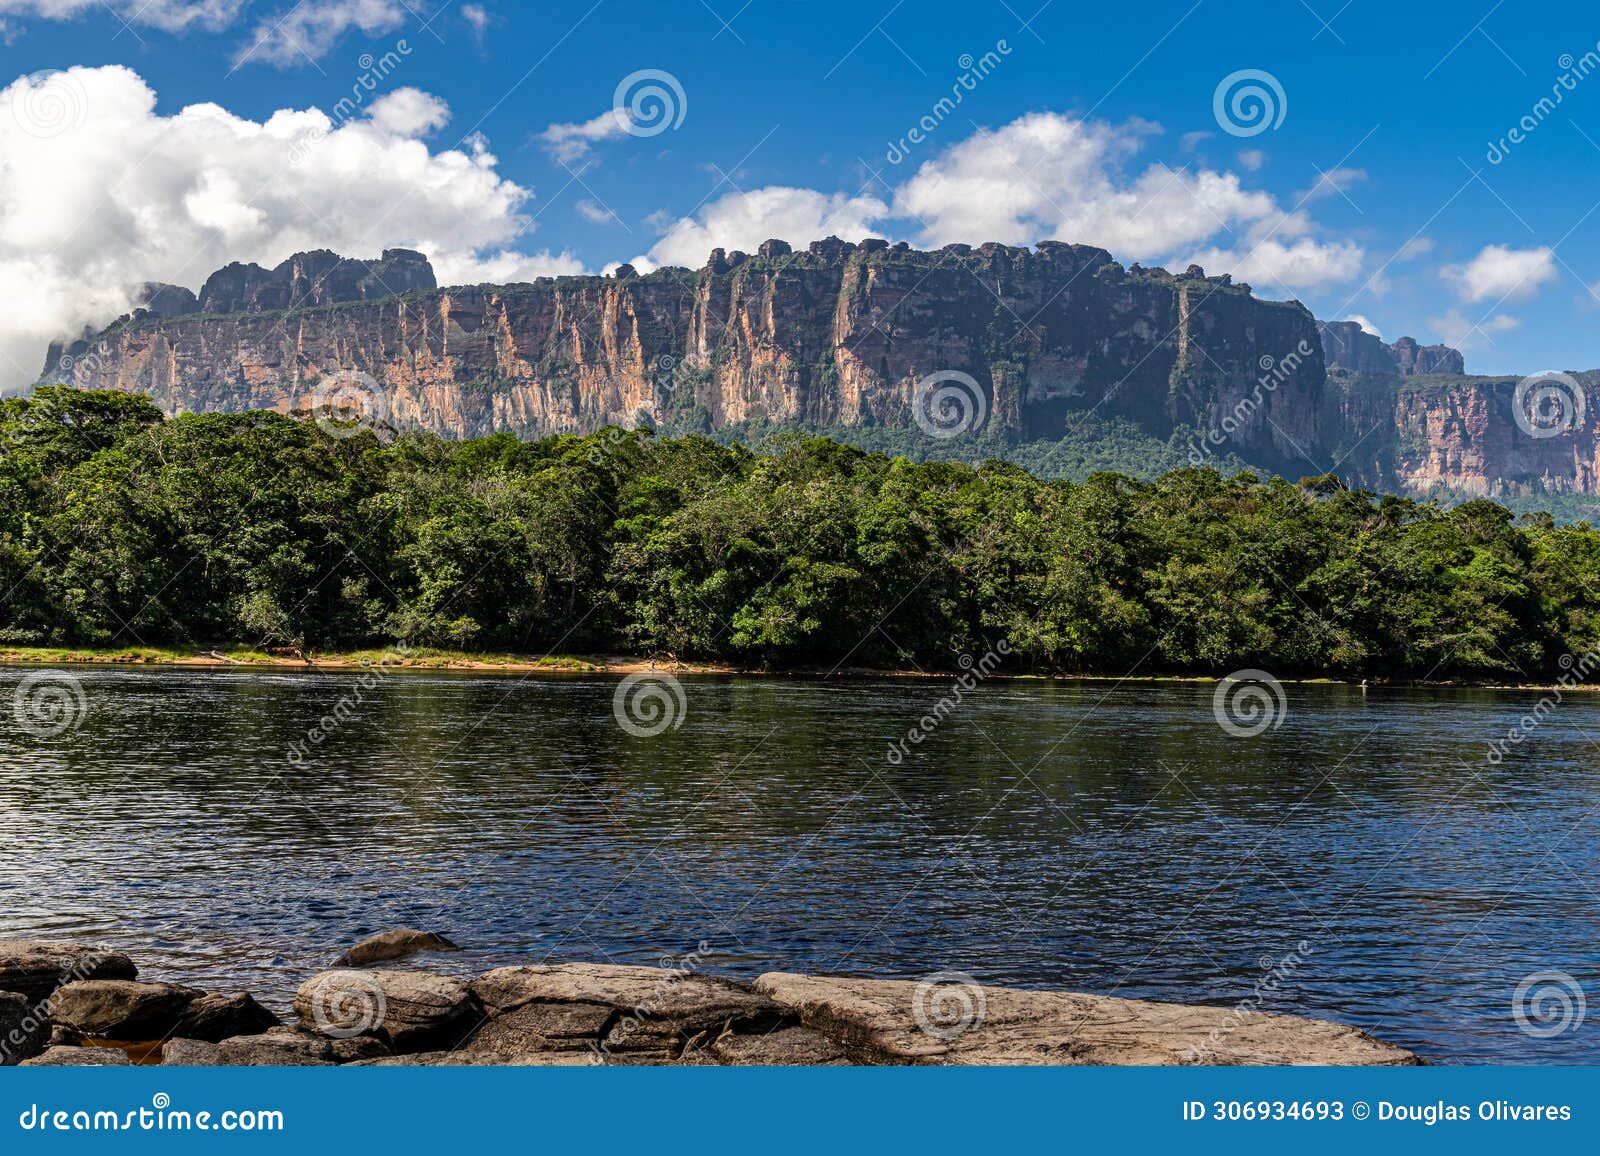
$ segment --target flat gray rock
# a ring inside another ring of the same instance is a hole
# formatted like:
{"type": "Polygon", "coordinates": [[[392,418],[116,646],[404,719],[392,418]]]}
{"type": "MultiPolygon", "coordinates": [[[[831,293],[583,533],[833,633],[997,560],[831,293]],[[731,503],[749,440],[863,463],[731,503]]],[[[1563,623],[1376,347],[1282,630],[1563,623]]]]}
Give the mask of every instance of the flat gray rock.
{"type": "Polygon", "coordinates": [[[16,992],[34,999],[43,999],[64,983],[92,979],[135,979],[137,970],[130,958],[123,953],[77,943],[21,940],[0,940],[0,991],[16,992]]]}
{"type": "Polygon", "coordinates": [[[43,1004],[20,993],[0,991],[0,1066],[13,1066],[43,1052],[51,1041],[52,1029],[43,1004]]]}
{"type": "Polygon", "coordinates": [[[387,1041],[397,1051],[418,1051],[442,1046],[453,1047],[482,1020],[470,988],[460,980],[421,972],[371,970],[324,972],[300,986],[293,1007],[306,1029],[331,1038],[371,1036],[387,1041]]]}
{"type": "Polygon", "coordinates": [[[37,1056],[24,1061],[18,1066],[132,1066],[132,1061],[126,1053],[116,1048],[54,1046],[37,1056]]]}
{"type": "Polygon", "coordinates": [[[353,946],[336,961],[340,967],[365,967],[377,963],[403,958],[423,951],[459,951],[459,946],[442,936],[414,929],[398,929],[372,936],[353,946]]]}
{"type": "Polygon", "coordinates": [[[952,1065],[1410,1065],[1419,1062],[1411,1052],[1376,1040],[1356,1028],[1320,1020],[1098,996],[965,985],[813,977],[772,972],[757,979],[755,989],[870,1062],[952,1065]]]}
{"type": "Polygon", "coordinates": [[[167,1034],[180,1022],[192,1004],[205,993],[175,984],[104,979],[67,983],[49,997],[48,1010],[51,1021],[88,1036],[129,1041],[157,1039],[167,1034]]]}

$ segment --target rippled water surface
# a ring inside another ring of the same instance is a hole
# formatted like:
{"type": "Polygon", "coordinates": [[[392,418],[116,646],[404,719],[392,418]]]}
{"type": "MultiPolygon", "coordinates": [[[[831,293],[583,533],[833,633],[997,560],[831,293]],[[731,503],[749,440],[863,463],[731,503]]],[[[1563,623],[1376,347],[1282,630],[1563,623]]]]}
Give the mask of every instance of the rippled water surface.
{"type": "Polygon", "coordinates": [[[750,976],[772,968],[906,978],[955,969],[992,982],[1229,1005],[1260,994],[1263,1008],[1354,1022],[1440,1062],[1600,1062],[1600,696],[1573,696],[1497,766],[1484,753],[1539,697],[1523,692],[1356,690],[1340,686],[1291,686],[1284,725],[1252,740],[1227,736],[1212,718],[1212,687],[1200,684],[986,683],[898,767],[884,753],[941,693],[938,682],[683,678],[688,712],[680,728],[650,739],[627,735],[612,717],[613,678],[390,675],[297,767],[284,753],[351,690],[355,675],[79,670],[89,710],[78,730],[42,743],[15,729],[9,708],[22,670],[0,674],[0,935],[85,939],[126,948],[149,977],[255,992],[282,1006],[297,984],[361,936],[401,924],[441,930],[467,949],[441,964],[464,974],[511,962],[582,960],[648,963],[707,944],[706,970],[750,976]],[[1541,970],[1570,974],[1595,1003],[1587,1022],[1544,1038],[1519,1029],[1512,1010],[1519,981],[1541,970]]]}

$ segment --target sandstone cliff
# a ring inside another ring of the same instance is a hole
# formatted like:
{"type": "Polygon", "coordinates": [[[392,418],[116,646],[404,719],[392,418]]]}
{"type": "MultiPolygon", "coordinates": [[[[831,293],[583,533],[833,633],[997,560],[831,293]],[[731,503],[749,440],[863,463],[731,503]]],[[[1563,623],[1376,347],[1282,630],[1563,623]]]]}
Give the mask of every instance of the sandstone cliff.
{"type": "Polygon", "coordinates": [[[1323,418],[1324,428],[1337,431],[1341,442],[1329,450],[1342,463],[1340,472],[1369,487],[1422,495],[1444,488],[1460,496],[1517,497],[1538,494],[1600,494],[1600,445],[1594,421],[1600,414],[1600,372],[1566,375],[1583,399],[1579,402],[1565,385],[1559,386],[1562,420],[1534,435],[1532,423],[1516,420],[1518,378],[1439,375],[1405,378],[1335,373],[1330,381],[1323,418]]]}
{"type": "Polygon", "coordinates": [[[1513,418],[1513,379],[1465,377],[1459,352],[1403,338],[1390,345],[1347,322],[1318,324],[1300,303],[1263,302],[1225,277],[1121,266],[1103,249],[1049,242],[1028,248],[953,245],[930,253],[873,240],[854,245],[831,238],[799,251],[772,240],[753,255],[715,251],[704,268],[541,279],[535,283],[438,288],[424,256],[401,249],[373,261],[349,261],[325,251],[295,255],[272,270],[234,264],[211,276],[198,296],[173,286],[148,286],[144,307],[101,332],[52,351],[43,379],[148,393],[167,411],[305,410],[330,374],[369,374],[388,424],[462,437],[504,431],[530,436],[650,421],[706,430],[761,422],[822,428],[913,427],[920,384],[934,375],[957,378],[962,426],[1017,439],[1052,439],[1089,415],[1129,419],[1160,442],[1183,430],[1204,446],[1292,476],[1334,470],[1372,488],[1498,495],[1600,491],[1597,375],[1582,375],[1585,419],[1559,437],[1533,438],[1513,418]]]}
{"type": "Polygon", "coordinates": [[[1324,369],[1314,321],[1302,305],[1260,301],[1227,279],[1121,267],[1102,249],[1048,242],[1034,249],[959,245],[928,253],[871,241],[856,246],[829,238],[800,253],[770,241],[755,255],[715,253],[700,271],[668,267],[641,277],[626,265],[609,277],[567,277],[517,285],[414,289],[373,300],[362,277],[343,278],[333,293],[313,265],[333,255],[298,255],[271,272],[233,265],[208,279],[194,313],[143,310],[73,348],[77,382],[148,393],[169,411],[303,408],[325,376],[343,370],[368,374],[381,386],[392,423],[463,437],[501,430],[534,435],[694,415],[714,428],[750,420],[832,426],[911,426],[917,384],[933,373],[962,373],[976,382],[983,427],[1035,438],[1060,434],[1072,411],[1128,416],[1161,437],[1180,424],[1206,429],[1231,419],[1230,444],[1264,462],[1287,461],[1298,444],[1316,444],[1324,369]],[[1285,366],[1263,391],[1264,367],[1285,366]]]}

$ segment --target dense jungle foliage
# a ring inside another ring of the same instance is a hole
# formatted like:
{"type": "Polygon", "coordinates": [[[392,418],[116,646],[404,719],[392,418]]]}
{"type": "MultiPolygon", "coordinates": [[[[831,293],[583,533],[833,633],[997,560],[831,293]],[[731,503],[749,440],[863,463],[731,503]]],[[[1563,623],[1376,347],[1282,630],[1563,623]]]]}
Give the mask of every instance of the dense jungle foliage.
{"type": "Polygon", "coordinates": [[[387,438],[266,413],[186,415],[167,421],[145,398],[48,387],[0,406],[0,643],[15,645],[219,644],[345,648],[392,643],[525,653],[647,653],[757,665],[951,668],[1007,639],[1010,671],[1221,673],[1248,666],[1289,674],[1548,680],[1600,641],[1600,532],[1475,501],[1451,508],[1346,490],[1333,477],[1291,482],[1181,468],[1152,483],[1100,472],[1079,483],[1040,480],[1014,464],[915,463],[798,435],[760,450],[618,430],[525,443],[506,435],[456,442],[419,434],[387,438]]]}

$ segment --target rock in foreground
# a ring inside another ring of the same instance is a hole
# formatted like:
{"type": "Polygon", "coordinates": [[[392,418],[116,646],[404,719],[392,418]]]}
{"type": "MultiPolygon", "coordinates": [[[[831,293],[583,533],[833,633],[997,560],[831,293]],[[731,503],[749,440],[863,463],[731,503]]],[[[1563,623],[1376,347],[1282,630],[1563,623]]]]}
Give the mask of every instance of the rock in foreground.
{"type": "Polygon", "coordinates": [[[51,1036],[51,1026],[44,1013],[44,1009],[26,997],[18,993],[0,991],[0,1066],[12,1066],[38,1054],[46,1048],[51,1036]]]}
{"type": "Polygon", "coordinates": [[[1098,996],[942,983],[826,978],[772,972],[757,979],[755,989],[868,1062],[895,1064],[980,1065],[1409,1065],[1419,1062],[1411,1052],[1376,1040],[1356,1028],[1313,1019],[1098,996]]]}
{"type": "Polygon", "coordinates": [[[205,993],[176,984],[138,982],[126,980],[88,980],[64,985],[51,996],[48,1003],[49,1016],[53,1024],[69,1028],[86,1036],[129,1041],[136,1041],[160,1038],[179,1024],[191,1007],[205,993]]]}
{"type": "Polygon", "coordinates": [[[12,940],[0,942],[0,991],[15,992],[36,1000],[47,996],[63,983],[94,979],[115,979],[130,980],[136,977],[137,970],[128,955],[83,944],[12,940]]]}
{"type": "MultiPolygon", "coordinates": [[[[163,1066],[704,1066],[935,1065],[1407,1065],[1421,1062],[1410,1053],[1348,1026],[1313,1019],[1090,995],[987,987],[966,976],[940,974],[919,982],[767,973],[751,985],[699,973],[697,955],[678,968],[577,964],[501,967],[471,981],[419,971],[337,970],[317,975],[301,986],[293,1004],[302,1024],[285,1026],[247,994],[225,997],[174,984],[102,978],[63,983],[43,1002],[0,991],[0,1026],[13,1045],[0,1058],[42,1066],[121,1064],[159,1055],[163,1066]]],[[[28,963],[37,984],[51,975],[28,963]]]]}
{"type": "Polygon", "coordinates": [[[131,1066],[132,1061],[126,1053],[116,1048],[94,1047],[53,1046],[38,1056],[24,1061],[18,1066],[131,1066]]]}
{"type": "Polygon", "coordinates": [[[371,971],[334,971],[321,974],[301,985],[293,1004],[306,1029],[331,1038],[369,1036],[383,1040],[399,1050],[455,1046],[478,1020],[477,1009],[468,986],[460,980],[419,972],[377,970],[371,971]]]}

